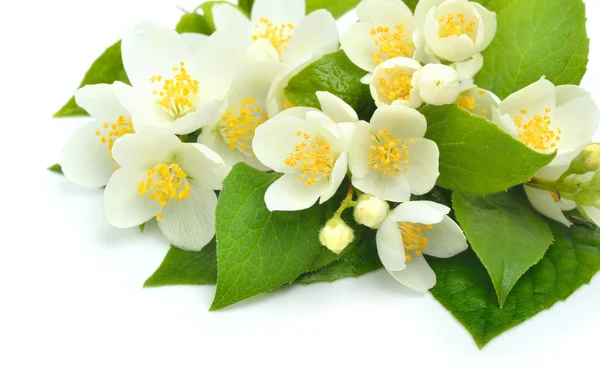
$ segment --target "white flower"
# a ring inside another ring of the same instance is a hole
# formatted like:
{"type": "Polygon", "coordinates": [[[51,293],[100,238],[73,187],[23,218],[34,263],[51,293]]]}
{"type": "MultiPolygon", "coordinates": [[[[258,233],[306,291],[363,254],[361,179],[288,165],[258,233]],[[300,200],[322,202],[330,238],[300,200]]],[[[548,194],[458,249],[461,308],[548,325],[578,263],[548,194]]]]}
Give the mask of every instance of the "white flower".
{"type": "Polygon", "coordinates": [[[253,143],[253,149],[258,159],[266,166],[284,175],[270,186],[265,195],[265,201],[269,211],[295,211],[309,208],[318,200],[322,204],[331,198],[336,192],[347,173],[347,152],[348,140],[358,118],[352,108],[338,98],[328,93],[316,93],[321,103],[322,111],[308,108],[292,108],[284,111],[257,128],[253,143]]]}
{"type": "Polygon", "coordinates": [[[448,61],[457,62],[465,61],[486,49],[492,41],[496,33],[497,22],[495,13],[489,11],[477,2],[470,2],[466,0],[421,0],[416,7],[415,16],[418,26],[423,32],[424,39],[429,49],[438,57],[448,61]]]}
{"type": "Polygon", "coordinates": [[[223,33],[216,33],[205,39],[196,39],[197,45],[193,51],[190,47],[190,39],[182,36],[171,29],[148,22],[141,22],[128,30],[123,39],[122,46],[123,63],[132,86],[116,83],[118,97],[133,116],[133,123],[137,131],[159,128],[168,130],[176,134],[188,134],[197,130],[203,126],[212,118],[229,89],[233,76],[246,52],[246,46],[238,43],[223,33]]]}
{"type": "Polygon", "coordinates": [[[558,149],[558,155],[550,165],[562,165],[571,161],[566,161],[570,154],[577,154],[587,145],[598,126],[600,118],[600,113],[590,94],[580,87],[572,85],[559,86],[555,87],[551,82],[545,79],[541,80],[511,95],[499,104],[498,108],[493,107],[493,121],[502,129],[531,148],[542,153],[552,153],[558,149]]]}
{"type": "Polygon", "coordinates": [[[386,202],[374,196],[362,194],[354,209],[354,217],[357,223],[373,229],[377,229],[386,217],[389,210],[389,204],[386,202]]]}
{"type": "Polygon", "coordinates": [[[460,94],[461,90],[461,85],[459,79],[458,72],[452,68],[448,66],[440,64],[428,64],[414,74],[413,79],[413,83],[418,92],[421,99],[427,103],[433,105],[445,105],[454,103],[460,94]]]}
{"type": "Polygon", "coordinates": [[[354,231],[344,221],[339,218],[332,218],[322,229],[320,232],[319,237],[321,244],[326,247],[331,251],[339,255],[354,239],[354,231]]]}
{"type": "Polygon", "coordinates": [[[104,84],[86,86],[75,93],[77,104],[86,110],[94,120],[77,130],[62,149],[59,159],[60,164],[66,177],[76,184],[85,187],[96,188],[105,186],[118,166],[112,156],[112,149],[116,140],[125,134],[135,133],[129,112],[122,106],[115,95],[113,86],[104,84]]]}
{"type": "Polygon", "coordinates": [[[254,154],[252,144],[256,128],[267,121],[268,117],[267,110],[267,94],[275,77],[282,73],[283,67],[278,63],[266,61],[261,61],[246,65],[235,78],[228,96],[214,118],[204,127],[197,141],[207,146],[217,152],[224,160],[227,165],[232,166],[238,163],[243,162],[255,168],[262,170],[267,169],[258,160],[254,154]]]}
{"type": "Polygon", "coordinates": [[[378,254],[384,266],[395,279],[407,287],[420,292],[424,292],[436,285],[436,275],[424,259],[423,254],[440,258],[450,258],[467,249],[466,239],[460,227],[447,215],[451,210],[443,205],[428,201],[405,202],[397,206],[383,222],[378,230],[376,238],[378,254]]]}
{"type": "Polygon", "coordinates": [[[492,122],[492,108],[497,108],[500,100],[493,92],[474,86],[463,91],[455,102],[457,105],[473,114],[484,118],[492,122]]]}
{"type": "Polygon", "coordinates": [[[173,245],[186,250],[199,251],[213,238],[215,231],[215,213],[217,197],[214,191],[222,189],[222,182],[229,171],[220,157],[213,151],[202,145],[182,143],[177,136],[166,131],[146,131],[140,133],[124,136],[116,142],[113,151],[113,156],[121,167],[109,181],[104,194],[106,219],[109,223],[120,228],[127,228],[139,225],[156,217],[161,230],[173,245]]]}
{"type": "Polygon", "coordinates": [[[427,126],[425,117],[419,112],[413,109],[402,106],[389,106],[380,108],[375,113],[370,124],[362,121],[357,123],[349,152],[349,166],[352,173],[352,182],[354,186],[363,192],[374,195],[383,200],[398,202],[409,201],[411,194],[419,195],[425,194],[433,188],[439,175],[439,151],[437,145],[432,141],[424,138],[427,126]]]}
{"type": "Polygon", "coordinates": [[[358,5],[356,10],[359,22],[351,26],[341,37],[341,45],[350,60],[359,67],[369,72],[373,72],[376,67],[389,59],[400,57],[412,58],[415,51],[415,47],[412,36],[416,28],[415,18],[409,8],[400,0],[364,0],[358,5]]]}
{"type": "Polygon", "coordinates": [[[409,58],[397,57],[386,61],[377,66],[373,73],[369,74],[363,78],[362,83],[369,84],[372,97],[375,101],[377,107],[392,105],[402,105],[417,109],[423,102],[418,92],[418,89],[414,88],[413,75],[422,68],[419,62],[409,58]]]}

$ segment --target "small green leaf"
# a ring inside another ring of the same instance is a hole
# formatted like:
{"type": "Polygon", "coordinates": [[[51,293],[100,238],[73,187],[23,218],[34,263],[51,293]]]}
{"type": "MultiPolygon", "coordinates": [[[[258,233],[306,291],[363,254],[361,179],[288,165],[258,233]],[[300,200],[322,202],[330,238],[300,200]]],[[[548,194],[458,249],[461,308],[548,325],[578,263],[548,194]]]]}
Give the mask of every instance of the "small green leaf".
{"type": "Polygon", "coordinates": [[[59,164],[55,164],[55,165],[48,167],[48,170],[55,173],[59,174],[64,175],[62,168],[59,164]]]}
{"type": "Polygon", "coordinates": [[[146,223],[143,223],[139,225],[140,234],[141,233],[143,234],[145,231],[146,223]]]}
{"type": "Polygon", "coordinates": [[[214,32],[214,28],[211,27],[205,17],[194,12],[192,13],[188,13],[183,15],[178,23],[175,30],[179,33],[197,33],[206,35],[210,35],[214,32]]]}
{"type": "Polygon", "coordinates": [[[254,3],[254,0],[239,0],[238,2],[239,4],[238,5],[247,15],[251,15],[251,11],[254,3]]]}
{"type": "Polygon", "coordinates": [[[163,262],[156,272],[145,282],[144,287],[154,287],[178,285],[211,285],[216,284],[217,276],[217,258],[216,260],[217,249],[214,238],[201,252],[193,252],[185,251],[175,247],[171,247],[163,262]]]}
{"type": "Polygon", "coordinates": [[[422,109],[428,121],[428,128],[426,137],[436,142],[440,151],[440,176],[437,183],[440,187],[459,192],[485,195],[508,190],[511,187],[527,182],[542,168],[554,159],[555,154],[550,155],[537,153],[519,141],[515,139],[487,120],[473,115],[455,105],[449,105],[440,107],[429,106],[422,109]]]}
{"type": "Polygon", "coordinates": [[[592,278],[600,269],[600,228],[592,229],[582,226],[575,226],[568,228],[554,222],[550,225],[556,240],[543,259],[520,279],[507,299],[502,309],[499,307],[492,283],[485,269],[472,251],[468,251],[452,259],[436,260],[428,260],[437,276],[437,284],[431,291],[434,297],[450,311],[469,331],[478,345],[482,347],[495,337],[552,306],[557,302],[565,300],[583,285],[589,283],[592,278]]]}
{"type": "Polygon", "coordinates": [[[244,10],[240,7],[227,1],[207,1],[198,6],[196,10],[200,9],[204,12],[204,17],[212,31],[216,31],[216,26],[215,26],[212,12],[212,8],[217,4],[224,4],[230,6],[234,8],[243,14],[247,17],[248,16],[244,10]]]}
{"type": "Polygon", "coordinates": [[[404,3],[414,12],[415,9],[419,2],[419,0],[403,0],[404,3]]]}
{"type": "Polygon", "coordinates": [[[375,109],[368,85],[364,85],[360,81],[367,73],[352,63],[342,50],[325,56],[313,63],[290,80],[284,92],[285,96],[293,105],[320,108],[319,102],[316,96],[317,91],[328,91],[344,100],[355,109],[361,118],[369,120],[375,109]]]}
{"type": "Polygon", "coordinates": [[[325,9],[331,12],[334,18],[338,18],[344,15],[348,12],[353,9],[359,4],[361,0],[338,0],[334,1],[328,0],[307,0],[306,3],[307,10],[307,14],[311,13],[316,10],[321,9],[325,9]]]}
{"type": "MultiPolygon", "coordinates": [[[[111,84],[116,81],[120,81],[129,84],[129,81],[123,66],[121,55],[121,40],[110,47],[98,58],[94,62],[86,74],[79,87],[80,88],[86,85],[106,83],[111,84]]],[[[54,115],[55,118],[75,116],[88,116],[87,112],[78,105],[73,97],[54,115]]]]}
{"type": "Polygon", "coordinates": [[[218,243],[218,276],[217,289],[211,310],[218,310],[251,297],[274,289],[291,282],[310,269],[313,263],[322,250],[318,237],[319,231],[325,221],[324,209],[317,205],[305,211],[293,212],[269,212],[264,202],[264,195],[267,189],[280,175],[261,172],[243,164],[237,164],[224,182],[216,212],[216,235],[218,243]]]}
{"type": "Polygon", "coordinates": [[[453,193],[453,207],[458,221],[472,247],[487,270],[492,280],[500,306],[503,306],[509,294],[522,275],[541,260],[553,240],[553,234],[544,218],[532,208],[521,187],[506,192],[487,196],[469,195],[457,193],[453,193]]]}
{"type": "Polygon", "coordinates": [[[588,61],[589,41],[586,31],[585,5],[582,0],[489,0],[490,9],[497,11],[504,3],[508,3],[497,16],[498,20],[497,33],[491,45],[484,53],[484,67],[474,80],[481,87],[493,91],[502,99],[510,94],[527,86],[544,76],[557,85],[568,84],[579,84],[585,74],[588,61]]]}

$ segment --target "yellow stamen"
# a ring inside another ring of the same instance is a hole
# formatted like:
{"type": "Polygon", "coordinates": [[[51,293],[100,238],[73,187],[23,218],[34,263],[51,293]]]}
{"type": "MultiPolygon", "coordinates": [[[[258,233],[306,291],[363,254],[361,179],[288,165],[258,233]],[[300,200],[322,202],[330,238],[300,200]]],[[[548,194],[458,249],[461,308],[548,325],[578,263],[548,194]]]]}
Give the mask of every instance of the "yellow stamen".
{"type": "Polygon", "coordinates": [[[461,95],[460,95],[456,101],[455,103],[464,109],[471,111],[474,111],[476,102],[475,98],[469,96],[461,95]]]}
{"type": "Polygon", "coordinates": [[[232,150],[237,150],[252,156],[251,144],[254,137],[256,128],[268,120],[268,116],[261,107],[256,105],[256,101],[254,97],[250,97],[245,99],[241,100],[241,104],[237,113],[230,109],[221,117],[220,130],[223,138],[232,150]]]}
{"type": "Polygon", "coordinates": [[[255,41],[259,39],[265,39],[270,41],[277,51],[280,54],[285,51],[290,40],[295,26],[291,23],[283,23],[279,25],[275,25],[266,18],[261,18],[258,23],[254,25],[255,31],[256,31],[251,38],[255,41]]]}
{"type": "Polygon", "coordinates": [[[306,185],[310,186],[322,179],[328,178],[335,164],[335,158],[331,150],[331,146],[319,136],[311,136],[298,130],[296,134],[297,137],[301,138],[301,142],[295,147],[295,153],[290,154],[289,158],[285,159],[285,164],[291,167],[298,167],[302,173],[297,178],[304,181],[306,185]]]}
{"type": "Polygon", "coordinates": [[[385,76],[378,79],[378,83],[380,87],[379,90],[385,98],[391,101],[402,100],[406,101],[410,99],[410,93],[412,89],[412,75],[405,71],[395,68],[391,68],[384,71],[385,76]]]}
{"type": "Polygon", "coordinates": [[[561,199],[558,193],[554,192],[550,192],[550,194],[555,203],[559,203],[561,199]]]}
{"type": "Polygon", "coordinates": [[[172,116],[178,118],[182,117],[194,110],[196,101],[200,90],[199,80],[194,79],[187,72],[184,62],[181,62],[179,67],[172,68],[174,74],[172,79],[165,79],[160,75],[153,76],[149,79],[151,83],[163,83],[159,87],[152,93],[158,97],[160,106],[172,116]]]}
{"type": "Polygon", "coordinates": [[[379,47],[379,52],[374,53],[373,57],[377,66],[389,59],[399,57],[411,57],[415,49],[411,36],[406,32],[403,24],[395,25],[395,30],[392,34],[389,27],[383,26],[378,26],[371,30],[371,34],[375,39],[374,44],[379,47]]]}
{"type": "Polygon", "coordinates": [[[476,20],[467,21],[463,13],[456,14],[449,14],[438,19],[440,25],[439,30],[439,38],[444,38],[452,36],[468,35],[474,43],[476,39],[476,28],[477,24],[476,20]]]}
{"type": "Polygon", "coordinates": [[[408,158],[409,154],[408,145],[414,141],[411,139],[405,142],[392,136],[387,129],[381,130],[376,134],[372,136],[372,143],[370,146],[370,151],[367,157],[367,164],[372,168],[379,171],[383,175],[395,176],[401,171],[408,172],[407,164],[409,163],[408,158]]]}
{"type": "MultiPolygon", "coordinates": [[[[554,129],[551,128],[552,122],[551,117],[548,115],[552,112],[550,108],[546,108],[544,116],[538,115],[532,116],[526,123],[522,123],[525,119],[521,116],[515,116],[514,120],[520,140],[531,148],[538,151],[545,151],[550,150],[556,147],[557,143],[561,138],[562,131],[558,128],[554,129]]],[[[519,112],[524,115],[528,113],[525,109],[519,112]]]]}
{"type": "Polygon", "coordinates": [[[116,140],[126,134],[131,134],[135,133],[132,122],[127,120],[124,116],[120,116],[115,124],[103,123],[103,129],[95,131],[95,135],[99,137],[99,141],[103,144],[106,144],[108,148],[108,154],[112,159],[112,149],[116,140]]]}
{"type": "MultiPolygon", "coordinates": [[[[138,183],[138,192],[142,197],[147,195],[149,200],[157,202],[163,208],[168,204],[170,200],[175,200],[179,201],[189,197],[191,189],[187,179],[187,174],[181,169],[179,165],[174,163],[170,165],[164,164],[157,165],[148,170],[146,179],[138,183]]],[[[163,218],[162,212],[156,216],[160,222],[163,218]]]]}
{"type": "Polygon", "coordinates": [[[399,222],[397,225],[401,232],[403,244],[407,261],[411,260],[413,256],[412,255],[418,256],[422,254],[422,251],[426,249],[430,241],[425,237],[425,233],[433,229],[433,225],[425,224],[418,224],[407,222],[399,222]]]}

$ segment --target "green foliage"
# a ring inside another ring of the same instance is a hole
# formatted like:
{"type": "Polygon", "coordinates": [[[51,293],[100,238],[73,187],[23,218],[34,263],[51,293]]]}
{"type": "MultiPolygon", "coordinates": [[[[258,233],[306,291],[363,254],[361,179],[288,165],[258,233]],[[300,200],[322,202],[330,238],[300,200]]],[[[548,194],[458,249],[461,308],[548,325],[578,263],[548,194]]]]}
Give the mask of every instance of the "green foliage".
{"type": "Polygon", "coordinates": [[[342,16],[348,12],[353,9],[359,4],[361,0],[338,0],[334,1],[328,0],[306,0],[307,14],[319,9],[325,9],[331,12],[334,18],[338,18],[342,16]]]}
{"type": "Polygon", "coordinates": [[[177,285],[209,285],[216,284],[217,280],[217,262],[216,258],[217,250],[215,240],[213,240],[200,252],[193,252],[185,251],[175,247],[171,247],[163,262],[156,272],[145,282],[144,287],[153,287],[177,285]]]}
{"type": "Polygon", "coordinates": [[[238,6],[248,15],[250,15],[254,2],[254,0],[239,0],[238,2],[238,6]]]}
{"type": "Polygon", "coordinates": [[[316,96],[317,91],[328,91],[342,99],[354,108],[362,119],[370,119],[375,109],[368,85],[363,85],[360,81],[367,73],[352,63],[342,50],[325,56],[313,63],[290,80],[284,92],[285,96],[293,105],[320,108],[319,102],[316,96]]]}
{"type": "Polygon", "coordinates": [[[403,0],[404,3],[414,12],[415,9],[419,2],[419,0],[403,0]]]}
{"type": "Polygon", "coordinates": [[[59,174],[63,175],[64,174],[62,168],[59,164],[56,164],[49,167],[48,168],[49,171],[59,174]]]}
{"type": "Polygon", "coordinates": [[[478,345],[482,347],[495,337],[554,305],[557,301],[564,301],[581,286],[588,283],[600,269],[600,228],[593,229],[583,226],[574,226],[569,229],[557,223],[551,223],[555,241],[543,259],[520,279],[507,299],[502,309],[500,308],[488,273],[472,251],[468,251],[452,259],[438,260],[428,260],[437,275],[437,285],[431,291],[434,297],[448,309],[469,331],[478,345]]]}
{"type": "Polygon", "coordinates": [[[484,53],[485,60],[483,69],[475,78],[476,84],[483,88],[494,91],[500,98],[505,98],[510,94],[538,80],[543,76],[558,85],[565,84],[579,84],[586,71],[589,51],[589,41],[586,31],[585,5],[582,0],[491,0],[487,2],[492,10],[502,9],[498,16],[498,28],[494,41],[484,53]],[[509,6],[501,7],[506,2],[509,6]]]}
{"type": "MultiPolygon", "coordinates": [[[[110,47],[98,58],[94,62],[86,74],[79,87],[80,88],[86,85],[99,84],[104,83],[111,84],[118,81],[130,84],[123,66],[121,55],[121,40],[110,47]]],[[[54,116],[55,118],[75,116],[88,116],[87,111],[78,106],[73,96],[54,116]]]]}
{"type": "Polygon", "coordinates": [[[458,221],[473,249],[487,270],[492,280],[500,306],[503,306],[510,292],[522,275],[531,267],[539,262],[553,241],[553,234],[543,216],[533,209],[520,187],[507,192],[487,196],[469,195],[457,193],[453,195],[453,207],[458,221]]]}
{"type": "Polygon", "coordinates": [[[214,32],[214,28],[211,27],[205,17],[201,15],[194,12],[195,13],[188,13],[183,15],[177,25],[175,29],[178,33],[198,33],[206,35],[210,35],[214,32]]]}
{"type": "Polygon", "coordinates": [[[428,106],[422,109],[429,124],[426,137],[436,142],[440,151],[440,176],[437,183],[440,187],[459,192],[485,195],[507,190],[511,187],[527,182],[542,168],[552,161],[555,155],[549,155],[537,153],[519,141],[515,139],[487,120],[473,115],[455,105],[440,106],[428,106]]]}

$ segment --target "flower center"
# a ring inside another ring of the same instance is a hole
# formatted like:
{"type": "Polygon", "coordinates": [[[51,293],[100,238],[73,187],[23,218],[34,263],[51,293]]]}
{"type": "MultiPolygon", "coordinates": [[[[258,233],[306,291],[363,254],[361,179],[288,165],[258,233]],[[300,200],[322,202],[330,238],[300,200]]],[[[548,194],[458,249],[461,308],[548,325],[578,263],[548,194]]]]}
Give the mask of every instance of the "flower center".
{"type": "Polygon", "coordinates": [[[286,50],[292,35],[292,33],[295,28],[294,24],[290,23],[284,23],[276,25],[270,22],[268,18],[260,18],[259,22],[254,25],[255,32],[252,37],[255,42],[259,39],[265,39],[270,41],[277,51],[280,54],[286,50]]]}
{"type": "Polygon", "coordinates": [[[335,163],[335,159],[333,154],[330,150],[331,146],[319,136],[312,137],[305,133],[298,131],[295,136],[301,137],[303,141],[295,147],[295,153],[290,154],[289,158],[285,159],[285,164],[291,167],[298,167],[303,173],[297,177],[300,180],[304,180],[306,185],[310,186],[322,179],[327,179],[333,168],[335,163]]]}
{"type": "MultiPolygon", "coordinates": [[[[552,125],[551,117],[548,115],[552,112],[550,108],[546,108],[544,116],[538,115],[533,116],[530,120],[523,124],[523,116],[517,116],[514,118],[514,122],[517,127],[517,132],[521,141],[533,149],[539,151],[546,151],[550,149],[555,148],[557,143],[561,138],[562,131],[559,129],[553,129],[549,127],[552,125]]],[[[523,115],[527,115],[527,110],[522,110],[519,112],[523,115]]]]}
{"type": "Polygon", "coordinates": [[[427,248],[429,241],[424,234],[428,231],[433,229],[433,225],[425,224],[416,224],[408,222],[399,222],[397,225],[401,232],[403,244],[405,252],[406,260],[409,261],[412,259],[413,255],[417,256],[421,255],[423,250],[427,248]]]}
{"type": "Polygon", "coordinates": [[[374,53],[373,57],[377,66],[389,59],[400,57],[411,57],[415,48],[411,38],[409,34],[405,33],[403,24],[395,25],[395,30],[392,34],[389,27],[385,26],[378,26],[371,30],[371,34],[375,39],[374,44],[379,47],[379,52],[374,53]]]}
{"type": "Polygon", "coordinates": [[[475,109],[476,101],[474,97],[468,96],[460,95],[456,101],[455,100],[455,104],[467,110],[472,111],[475,109]]]}
{"type": "Polygon", "coordinates": [[[95,135],[99,137],[100,142],[107,145],[108,149],[108,154],[112,157],[112,149],[116,140],[122,136],[126,134],[131,134],[135,133],[132,122],[127,120],[124,116],[120,116],[116,123],[112,124],[106,123],[103,124],[103,129],[95,131],[95,135]]]}
{"type": "MultiPolygon", "coordinates": [[[[164,164],[160,164],[153,167],[147,171],[147,179],[138,183],[138,193],[142,196],[148,195],[149,201],[155,201],[160,204],[163,209],[172,198],[178,201],[189,197],[191,189],[187,179],[187,174],[181,169],[179,165],[174,163],[170,165],[164,164]]],[[[157,220],[159,221],[163,219],[163,215],[158,213],[157,220]]]]}
{"type": "Polygon", "coordinates": [[[402,164],[409,164],[408,160],[409,152],[407,144],[413,143],[413,139],[409,139],[405,144],[401,139],[397,139],[392,136],[387,129],[381,130],[376,134],[372,136],[372,143],[370,146],[370,151],[367,157],[367,162],[370,167],[384,175],[396,176],[399,171],[409,172],[407,167],[402,167],[402,164]]]}
{"type": "Polygon", "coordinates": [[[255,98],[250,97],[241,101],[241,105],[237,113],[230,109],[221,117],[220,129],[222,137],[232,150],[236,150],[251,155],[252,153],[251,144],[254,137],[256,128],[267,121],[268,117],[266,113],[264,113],[260,107],[255,105],[255,98]]]}
{"type": "Polygon", "coordinates": [[[464,13],[460,13],[456,14],[449,14],[438,19],[440,25],[439,32],[439,38],[444,38],[454,36],[467,35],[474,43],[476,39],[476,33],[475,28],[477,24],[475,20],[466,21],[464,13]]]}
{"type": "Polygon", "coordinates": [[[187,72],[184,62],[180,62],[180,67],[173,67],[173,78],[164,80],[161,75],[152,76],[149,82],[160,84],[159,88],[154,90],[153,94],[158,96],[160,106],[173,117],[179,118],[194,110],[195,100],[199,93],[199,81],[191,77],[187,72]]]}
{"type": "Polygon", "coordinates": [[[412,75],[405,71],[395,68],[390,69],[384,69],[385,77],[379,77],[378,82],[380,87],[380,91],[384,97],[391,101],[400,100],[409,100],[412,87],[411,80],[412,82],[412,75]]]}

